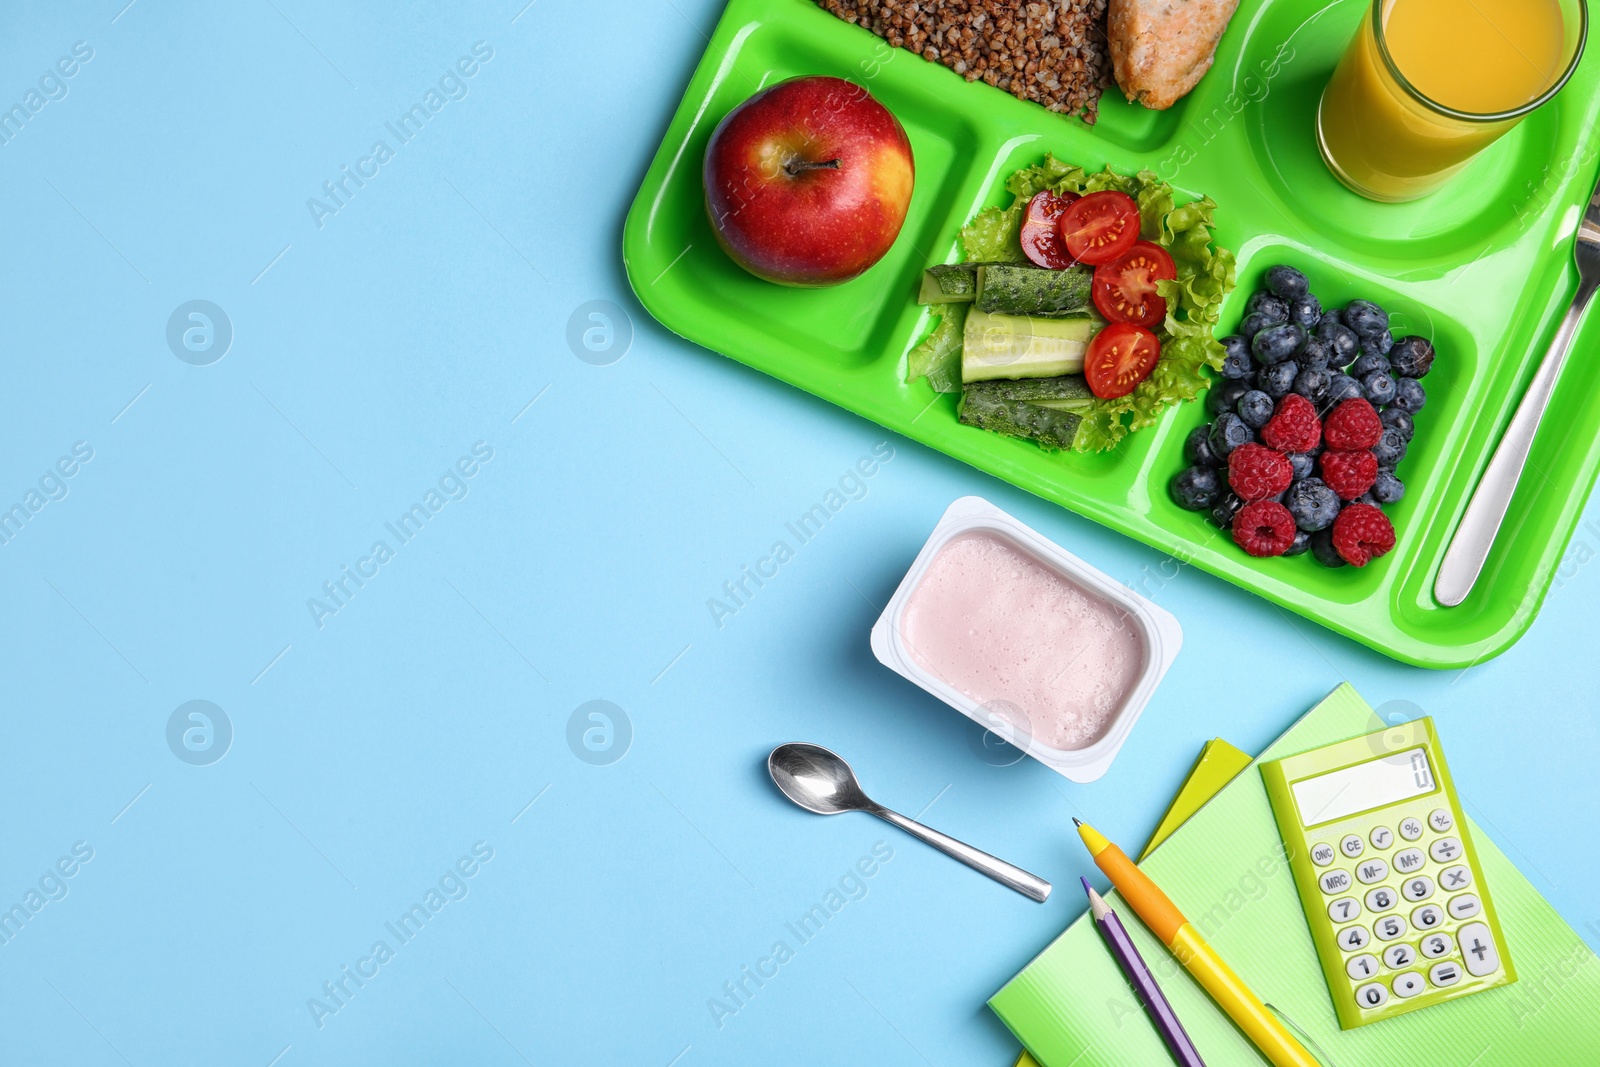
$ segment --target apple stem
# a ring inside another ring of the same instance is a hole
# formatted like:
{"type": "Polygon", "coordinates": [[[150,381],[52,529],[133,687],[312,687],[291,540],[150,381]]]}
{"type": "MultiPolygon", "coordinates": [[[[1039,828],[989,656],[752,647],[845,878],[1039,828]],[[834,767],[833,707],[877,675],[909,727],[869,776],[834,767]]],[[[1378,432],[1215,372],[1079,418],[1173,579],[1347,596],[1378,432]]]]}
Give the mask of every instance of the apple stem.
{"type": "Polygon", "coordinates": [[[840,159],[836,158],[825,162],[799,161],[792,161],[785,164],[785,170],[792,177],[808,171],[823,169],[838,169],[841,163],[840,159]]]}

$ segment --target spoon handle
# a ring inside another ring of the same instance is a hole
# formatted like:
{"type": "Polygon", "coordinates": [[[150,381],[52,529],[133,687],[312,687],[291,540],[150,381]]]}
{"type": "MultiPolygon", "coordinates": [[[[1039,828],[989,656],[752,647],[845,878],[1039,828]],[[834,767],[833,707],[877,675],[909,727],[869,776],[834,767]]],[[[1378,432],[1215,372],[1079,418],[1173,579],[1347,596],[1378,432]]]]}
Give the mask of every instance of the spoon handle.
{"type": "Polygon", "coordinates": [[[1050,883],[1020,868],[886,808],[874,807],[872,813],[957,860],[1037,902],[1045,902],[1052,889],[1050,883]]]}

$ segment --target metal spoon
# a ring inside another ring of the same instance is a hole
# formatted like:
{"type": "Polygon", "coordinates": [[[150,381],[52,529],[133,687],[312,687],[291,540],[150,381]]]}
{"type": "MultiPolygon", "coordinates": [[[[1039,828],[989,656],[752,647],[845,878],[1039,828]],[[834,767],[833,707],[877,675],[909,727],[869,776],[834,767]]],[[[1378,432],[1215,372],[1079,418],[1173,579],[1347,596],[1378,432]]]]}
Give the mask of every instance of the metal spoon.
{"type": "Polygon", "coordinates": [[[1596,191],[1580,221],[1575,250],[1580,282],[1573,302],[1488,465],[1446,552],[1435,582],[1435,599],[1448,608],[1462,603],[1474,587],[1500,529],[1533,446],[1535,436],[1586,309],[1600,285],[1600,189],[1596,191]]]}
{"type": "Polygon", "coordinates": [[[1024,870],[879,805],[865,795],[847,762],[827,748],[805,743],[789,743],[776,747],[767,758],[768,770],[777,787],[795,804],[816,814],[831,815],[854,810],[865,811],[884,820],[1006,886],[1040,903],[1046,900],[1052,888],[1048,882],[1024,870]]]}

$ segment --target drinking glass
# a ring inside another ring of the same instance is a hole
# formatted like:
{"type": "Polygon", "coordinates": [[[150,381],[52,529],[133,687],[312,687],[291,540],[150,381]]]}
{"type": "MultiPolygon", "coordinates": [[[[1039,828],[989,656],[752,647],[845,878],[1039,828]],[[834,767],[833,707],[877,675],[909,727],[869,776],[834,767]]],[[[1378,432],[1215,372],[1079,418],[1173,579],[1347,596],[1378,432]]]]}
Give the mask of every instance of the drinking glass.
{"type": "Polygon", "coordinates": [[[1373,0],[1369,17],[1364,18],[1322,96],[1317,115],[1317,138],[1324,162],[1343,184],[1369,199],[1388,202],[1412,201],[1436,190],[1480,152],[1553,97],[1567,83],[1583,55],[1588,26],[1587,0],[1560,0],[1563,24],[1562,73],[1536,98],[1514,109],[1482,115],[1454,109],[1429,98],[1410,82],[1389,51],[1384,34],[1386,19],[1399,0],[1373,0]]]}

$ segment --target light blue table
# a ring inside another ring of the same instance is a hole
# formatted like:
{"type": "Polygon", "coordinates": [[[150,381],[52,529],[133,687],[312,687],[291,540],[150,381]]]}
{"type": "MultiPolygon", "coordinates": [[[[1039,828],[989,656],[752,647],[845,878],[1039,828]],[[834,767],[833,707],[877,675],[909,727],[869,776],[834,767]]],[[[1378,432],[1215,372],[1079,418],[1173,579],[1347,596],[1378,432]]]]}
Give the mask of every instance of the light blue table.
{"type": "Polygon", "coordinates": [[[1468,808],[1568,919],[1600,947],[1599,799],[1594,638],[1599,510],[1529,637],[1504,657],[1464,673],[1432,674],[1396,665],[1144,548],[666,334],[632,302],[617,251],[626,208],[719,8],[715,0],[368,5],[99,0],[10,10],[0,20],[0,103],[18,102],[0,148],[6,353],[0,401],[0,508],[16,504],[0,553],[5,688],[0,869],[0,942],[0,1060],[7,1064],[816,1064],[1006,1064],[1016,1046],[983,1001],[1082,909],[1072,883],[1089,866],[1067,827],[1077,813],[1130,845],[1143,840],[1205,738],[1259,748],[1342,678],[1378,705],[1406,700],[1437,716],[1468,808]],[[1182,655],[1107,778],[1079,787],[1028,761],[998,768],[978,757],[967,722],[873,662],[866,631],[943,507],[968,492],[988,497],[1113,576],[1147,587],[1186,627],[1182,655]],[[847,754],[877,797],[1053,879],[1061,891],[1041,907],[860,816],[821,821],[779,801],[761,766],[768,748],[810,738],[847,754]],[[706,604],[875,447],[893,451],[864,489],[730,616],[715,620],[706,604]],[[568,320],[597,299],[623,308],[598,354],[568,346],[568,320]],[[571,718],[594,699],[622,708],[606,721],[571,718]],[[789,926],[822,904],[805,940],[789,926]]]}

